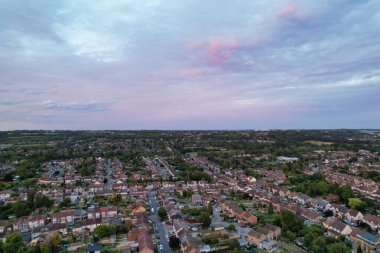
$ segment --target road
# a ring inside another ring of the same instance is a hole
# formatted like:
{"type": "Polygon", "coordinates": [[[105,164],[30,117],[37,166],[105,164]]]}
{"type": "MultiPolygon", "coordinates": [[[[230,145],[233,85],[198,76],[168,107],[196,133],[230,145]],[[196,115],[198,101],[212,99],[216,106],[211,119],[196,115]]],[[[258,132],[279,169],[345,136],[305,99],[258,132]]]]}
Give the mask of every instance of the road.
{"type": "Polygon", "coordinates": [[[112,190],[112,186],[115,180],[114,180],[113,176],[114,164],[110,161],[112,160],[107,160],[105,163],[105,171],[106,173],[105,178],[107,178],[107,182],[106,187],[107,189],[112,190]]]}
{"type": "Polygon", "coordinates": [[[226,227],[230,224],[226,222],[225,222],[220,215],[220,209],[219,205],[213,205],[213,210],[212,223],[210,224],[217,225],[218,225],[226,227]]]}
{"type": "Polygon", "coordinates": [[[157,243],[160,241],[163,247],[163,248],[164,249],[159,252],[166,253],[171,253],[172,251],[170,247],[169,246],[168,241],[166,238],[166,230],[164,225],[161,221],[160,217],[158,215],[157,206],[157,202],[155,197],[155,193],[151,191],[148,192],[148,197],[151,208],[154,208],[154,212],[151,217],[154,227],[157,226],[158,230],[158,233],[154,228],[156,238],[158,235],[160,238],[157,242],[157,243]]]}

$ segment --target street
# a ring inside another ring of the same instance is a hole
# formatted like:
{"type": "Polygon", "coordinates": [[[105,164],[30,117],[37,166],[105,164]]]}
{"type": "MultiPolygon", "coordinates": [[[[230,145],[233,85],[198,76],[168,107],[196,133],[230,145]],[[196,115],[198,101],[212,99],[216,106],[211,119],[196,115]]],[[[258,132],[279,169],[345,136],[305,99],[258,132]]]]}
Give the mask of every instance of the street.
{"type": "Polygon", "coordinates": [[[168,241],[166,238],[166,232],[164,224],[161,222],[161,218],[158,215],[157,206],[157,202],[155,196],[155,195],[152,191],[148,191],[148,196],[150,205],[154,210],[154,211],[151,217],[153,224],[154,229],[156,238],[158,237],[161,239],[157,239],[157,243],[159,246],[159,242],[162,246],[162,250],[160,250],[160,252],[167,253],[171,253],[172,251],[170,247],[169,246],[168,241]],[[157,225],[158,230],[157,232],[156,227],[157,225]]]}
{"type": "Polygon", "coordinates": [[[213,207],[213,211],[212,222],[211,224],[215,225],[219,225],[225,227],[229,226],[228,225],[228,223],[224,221],[220,215],[220,207],[218,205],[214,205],[213,207]]]}
{"type": "Polygon", "coordinates": [[[107,189],[112,190],[112,186],[115,180],[114,181],[113,176],[114,164],[110,161],[112,160],[107,160],[105,164],[105,174],[106,172],[105,178],[107,179],[107,183],[106,185],[107,189]]]}

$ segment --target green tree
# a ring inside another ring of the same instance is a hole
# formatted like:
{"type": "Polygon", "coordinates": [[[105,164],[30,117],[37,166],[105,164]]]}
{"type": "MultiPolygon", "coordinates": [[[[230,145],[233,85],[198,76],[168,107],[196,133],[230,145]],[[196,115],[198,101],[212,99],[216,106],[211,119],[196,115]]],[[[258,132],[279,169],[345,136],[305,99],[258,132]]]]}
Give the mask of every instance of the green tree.
{"type": "Polygon", "coordinates": [[[353,192],[350,186],[346,184],[347,185],[342,186],[339,190],[339,194],[340,200],[344,202],[344,203],[348,203],[350,197],[351,199],[354,195],[353,196],[353,192]]]}
{"type": "Polygon", "coordinates": [[[211,203],[209,203],[208,206],[208,213],[211,215],[213,215],[213,208],[211,203]]]}
{"type": "Polygon", "coordinates": [[[117,206],[121,204],[122,202],[122,195],[120,194],[114,194],[110,197],[109,202],[110,203],[113,205],[117,206]]]}
{"type": "Polygon", "coordinates": [[[123,224],[120,224],[116,225],[116,234],[128,233],[130,229],[129,228],[127,225],[123,224]]]}
{"type": "Polygon", "coordinates": [[[53,248],[51,244],[50,243],[46,243],[42,245],[41,250],[42,253],[53,253],[53,248]]]}
{"type": "Polygon", "coordinates": [[[4,252],[7,253],[16,253],[23,245],[23,241],[22,234],[19,232],[14,232],[10,234],[6,237],[6,238],[4,246],[4,252]]]}
{"type": "Polygon", "coordinates": [[[325,253],[326,251],[326,241],[323,236],[319,236],[313,240],[310,246],[310,249],[315,253],[325,253]]]}
{"type": "Polygon", "coordinates": [[[268,205],[267,209],[267,213],[269,214],[273,214],[274,213],[273,204],[271,201],[268,205]]]}
{"type": "Polygon", "coordinates": [[[366,203],[358,198],[349,198],[349,200],[348,204],[350,207],[350,208],[354,209],[363,210],[365,209],[366,203]]]}
{"type": "Polygon", "coordinates": [[[327,246],[328,252],[329,253],[349,253],[352,251],[342,242],[338,242],[340,243],[334,243],[327,246]]]}
{"type": "Polygon", "coordinates": [[[234,224],[230,224],[227,228],[227,230],[235,231],[236,229],[234,224]]]}
{"type": "Polygon", "coordinates": [[[310,233],[307,233],[304,237],[305,246],[308,248],[311,246],[314,239],[315,238],[313,234],[309,232],[310,233]]]}
{"type": "Polygon", "coordinates": [[[202,212],[201,216],[200,214],[200,219],[202,223],[202,227],[204,228],[208,228],[209,227],[211,223],[211,219],[209,214],[205,212],[202,212]]]}
{"type": "Polygon", "coordinates": [[[61,206],[59,207],[67,207],[71,206],[71,199],[69,197],[65,197],[59,205],[61,206]]]}
{"type": "Polygon", "coordinates": [[[27,204],[28,206],[33,208],[35,205],[35,192],[31,191],[30,190],[27,194],[27,204]]]}
{"type": "Polygon", "coordinates": [[[94,231],[94,234],[100,238],[109,237],[112,235],[116,234],[116,230],[115,226],[111,225],[100,225],[96,227],[94,231]]]}
{"type": "Polygon", "coordinates": [[[319,181],[316,185],[316,189],[318,190],[319,194],[324,195],[328,194],[329,192],[329,184],[327,182],[323,181],[319,181]]]}
{"type": "Polygon", "coordinates": [[[158,209],[158,214],[159,216],[162,220],[166,218],[167,217],[167,213],[166,209],[162,206],[161,205],[158,209]]]}
{"type": "Polygon", "coordinates": [[[41,248],[38,246],[30,246],[26,249],[26,253],[41,253],[41,248]]]}
{"type": "Polygon", "coordinates": [[[60,234],[58,233],[57,232],[53,238],[52,237],[51,244],[53,248],[55,248],[59,246],[62,242],[62,238],[60,234]]]}
{"type": "Polygon", "coordinates": [[[280,216],[282,230],[285,232],[289,230],[296,233],[300,231],[301,230],[303,226],[302,221],[299,220],[291,211],[287,210],[282,210],[280,216]]]}
{"type": "Polygon", "coordinates": [[[284,238],[285,237],[290,241],[294,241],[296,239],[297,235],[294,233],[288,230],[288,232],[287,230],[284,234],[284,238]]]}
{"type": "Polygon", "coordinates": [[[17,217],[25,216],[30,214],[31,212],[31,211],[28,206],[26,202],[24,201],[17,201],[17,202],[13,204],[12,211],[17,217]]]}
{"type": "Polygon", "coordinates": [[[53,204],[54,203],[53,200],[49,199],[47,196],[43,195],[42,196],[38,195],[35,198],[35,206],[36,208],[43,207],[50,208],[53,204]]]}

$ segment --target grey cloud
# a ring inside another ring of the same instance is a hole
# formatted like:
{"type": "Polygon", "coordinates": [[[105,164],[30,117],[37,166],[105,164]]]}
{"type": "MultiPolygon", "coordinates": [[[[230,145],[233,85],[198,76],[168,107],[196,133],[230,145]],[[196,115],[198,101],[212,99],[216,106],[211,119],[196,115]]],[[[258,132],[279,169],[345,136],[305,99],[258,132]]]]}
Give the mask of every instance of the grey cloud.
{"type": "Polygon", "coordinates": [[[114,104],[114,102],[99,102],[95,101],[85,102],[59,102],[45,101],[38,104],[47,109],[52,109],[62,111],[75,111],[90,112],[105,111],[109,109],[112,104],[114,104]]]}

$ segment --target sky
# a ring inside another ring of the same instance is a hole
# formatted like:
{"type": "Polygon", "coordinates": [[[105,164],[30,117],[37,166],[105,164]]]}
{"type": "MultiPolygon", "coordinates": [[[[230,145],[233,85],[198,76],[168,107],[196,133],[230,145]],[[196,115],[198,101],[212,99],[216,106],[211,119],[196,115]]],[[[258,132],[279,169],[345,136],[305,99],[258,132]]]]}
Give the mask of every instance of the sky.
{"type": "Polygon", "coordinates": [[[29,129],[90,129],[180,129],[249,129],[380,128],[380,1],[310,0],[256,0],[252,1],[222,0],[101,0],[97,1],[79,0],[0,0],[0,130],[29,129]]]}

